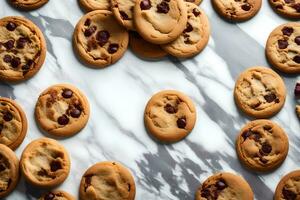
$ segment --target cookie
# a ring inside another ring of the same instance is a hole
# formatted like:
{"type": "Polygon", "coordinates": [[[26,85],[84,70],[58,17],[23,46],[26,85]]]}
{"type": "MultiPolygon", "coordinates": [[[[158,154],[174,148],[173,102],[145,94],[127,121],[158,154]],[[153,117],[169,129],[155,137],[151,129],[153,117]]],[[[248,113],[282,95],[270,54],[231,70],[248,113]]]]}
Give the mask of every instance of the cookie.
{"type": "Polygon", "coordinates": [[[146,41],[136,32],[132,32],[134,31],[130,32],[130,37],[129,44],[132,51],[138,56],[144,59],[159,59],[165,57],[167,54],[159,45],[153,44],[146,41]]]}
{"type": "Polygon", "coordinates": [[[294,22],[283,24],[274,29],[271,33],[267,41],[265,50],[268,61],[276,68],[281,71],[287,73],[300,73],[300,23],[294,22]]]}
{"type": "Polygon", "coordinates": [[[76,88],[74,86],[67,84],[58,84],[52,86],[48,88],[39,96],[35,109],[35,117],[37,122],[42,129],[48,133],[52,135],[65,137],[74,135],[84,128],[88,121],[90,113],[89,103],[85,96],[76,88]]]}
{"type": "Polygon", "coordinates": [[[149,42],[157,44],[165,44],[170,42],[174,40],[182,33],[185,28],[187,21],[187,9],[185,4],[183,0],[137,0],[134,9],[134,17],[135,27],[137,31],[143,38],[149,42]]]}
{"type": "Polygon", "coordinates": [[[185,30],[182,33],[177,39],[172,42],[168,44],[162,45],[162,48],[168,53],[176,57],[185,58],[193,56],[197,54],[203,50],[207,44],[209,39],[210,32],[210,28],[208,19],[206,15],[203,10],[196,5],[192,3],[186,3],[187,11],[188,18],[185,30]]]}
{"type": "Polygon", "coordinates": [[[48,138],[41,138],[31,142],[24,150],[22,154],[20,164],[20,168],[27,182],[35,186],[45,188],[51,188],[57,186],[63,182],[67,177],[69,173],[70,169],[70,159],[68,154],[65,148],[59,143],[55,140],[48,138]]]}
{"type": "Polygon", "coordinates": [[[28,79],[37,73],[43,64],[45,59],[46,53],[46,45],[45,40],[43,35],[37,26],[30,21],[22,17],[18,17],[12,16],[0,19],[0,80],[3,81],[15,82],[22,81],[28,79]]]}
{"type": "Polygon", "coordinates": [[[212,200],[216,199],[233,200],[253,200],[254,196],[252,190],[247,182],[240,176],[231,173],[227,173],[226,172],[222,173],[218,173],[212,176],[205,180],[203,184],[200,186],[196,192],[196,200],[212,200]]]}
{"type": "Polygon", "coordinates": [[[24,10],[31,10],[36,9],[41,7],[49,1],[50,0],[9,0],[9,1],[14,7],[24,10]]]}
{"type": "Polygon", "coordinates": [[[268,118],[274,115],[280,111],[284,104],[286,96],[286,91],[284,83],[280,76],[277,73],[270,69],[265,67],[252,67],[241,73],[236,82],[234,91],[234,95],[235,101],[240,110],[246,114],[252,117],[257,118],[268,118]]]}
{"type": "Polygon", "coordinates": [[[298,0],[269,0],[269,2],[274,11],[281,15],[288,18],[299,19],[300,19],[300,1],[298,0]]]}
{"type": "Polygon", "coordinates": [[[282,128],[275,123],[269,120],[255,120],[248,123],[243,127],[238,136],[236,142],[236,149],[238,156],[240,160],[244,165],[250,169],[257,171],[268,171],[273,170],[281,165],[285,159],[288,153],[289,145],[287,136],[282,128]]]}
{"type": "Polygon", "coordinates": [[[17,157],[13,151],[9,148],[6,146],[2,144],[0,144],[0,197],[1,199],[10,194],[15,188],[16,187],[19,180],[19,161],[17,157]]]}
{"type": "Polygon", "coordinates": [[[291,172],[282,178],[277,186],[274,196],[274,200],[298,200],[300,197],[300,170],[296,170],[296,171],[291,172]]]}
{"type": "Polygon", "coordinates": [[[94,67],[101,68],[109,65],[114,63],[120,59],[126,51],[128,44],[129,38],[127,30],[118,23],[113,15],[111,11],[97,10],[92,12],[91,12],[82,17],[76,26],[74,33],[73,38],[74,47],[81,59],[90,65],[94,67]]]}
{"type": "Polygon", "coordinates": [[[244,21],[249,19],[255,16],[261,8],[262,0],[242,0],[244,1],[238,0],[212,0],[213,7],[214,7],[218,14],[222,16],[224,18],[231,21],[244,21]]]}
{"type": "Polygon", "coordinates": [[[176,142],[184,138],[191,132],[194,127],[196,120],[196,109],[191,99],[184,94],[180,92],[172,90],[164,90],[154,95],[149,101],[145,109],[144,118],[145,126],[148,131],[152,136],[160,141],[169,143],[172,142],[176,142]]]}
{"type": "Polygon", "coordinates": [[[28,125],[27,123],[27,119],[25,114],[21,107],[14,101],[10,99],[2,97],[0,97],[0,144],[3,144],[7,146],[13,150],[15,150],[23,141],[27,132],[28,125]]]}
{"type": "Polygon", "coordinates": [[[40,196],[39,200],[75,200],[75,198],[71,195],[66,192],[59,190],[54,190],[56,191],[52,191],[45,194],[41,197],[40,196]]]}
{"type": "Polygon", "coordinates": [[[111,4],[110,5],[110,0],[79,0],[80,6],[85,10],[88,12],[96,10],[110,10],[111,4]]]}
{"type": "Polygon", "coordinates": [[[84,174],[81,180],[79,191],[80,199],[83,200],[107,200],[111,199],[116,200],[134,200],[136,191],[135,184],[134,180],[130,172],[123,166],[119,163],[115,162],[100,162],[90,167],[84,174]]]}
{"type": "Polygon", "coordinates": [[[133,17],[133,9],[135,5],[135,0],[111,0],[111,9],[118,22],[123,26],[129,30],[134,30],[133,17]]]}

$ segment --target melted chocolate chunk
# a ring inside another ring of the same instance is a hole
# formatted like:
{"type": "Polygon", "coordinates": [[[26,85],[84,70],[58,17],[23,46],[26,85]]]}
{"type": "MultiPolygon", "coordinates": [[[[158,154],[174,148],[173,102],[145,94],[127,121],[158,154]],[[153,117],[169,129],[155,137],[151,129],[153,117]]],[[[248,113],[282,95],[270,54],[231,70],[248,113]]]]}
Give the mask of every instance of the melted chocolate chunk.
{"type": "Polygon", "coordinates": [[[11,112],[8,111],[4,113],[6,114],[3,115],[3,119],[8,122],[9,120],[10,122],[13,118],[13,114],[12,116],[11,112]]]}
{"type": "Polygon", "coordinates": [[[51,171],[54,172],[60,169],[62,169],[62,166],[60,162],[59,161],[55,161],[55,160],[51,162],[50,165],[51,171]]]}
{"type": "Polygon", "coordinates": [[[97,29],[97,27],[96,26],[92,26],[88,28],[87,28],[84,32],[85,37],[89,37],[93,34],[94,34],[97,29]]]}
{"type": "Polygon", "coordinates": [[[102,47],[107,43],[110,37],[110,35],[108,31],[102,30],[98,32],[96,36],[96,40],[97,40],[99,45],[102,47]]]}
{"type": "Polygon", "coordinates": [[[297,45],[300,45],[300,36],[297,36],[297,38],[296,36],[294,40],[297,45]]]}
{"type": "Polygon", "coordinates": [[[109,53],[112,54],[118,51],[119,45],[115,43],[113,43],[109,45],[108,50],[109,53]]]}
{"type": "Polygon", "coordinates": [[[208,198],[210,197],[210,192],[206,187],[205,189],[201,191],[201,197],[208,198]]]}
{"type": "Polygon", "coordinates": [[[92,176],[94,175],[88,175],[86,176],[85,177],[85,182],[84,189],[86,193],[86,189],[90,186],[92,181],[92,176]]]}
{"type": "Polygon", "coordinates": [[[300,3],[297,3],[291,6],[298,12],[300,12],[300,3]]]}
{"type": "Polygon", "coordinates": [[[279,9],[283,9],[283,6],[282,5],[278,5],[274,8],[279,9]]]}
{"type": "Polygon", "coordinates": [[[176,113],[178,110],[178,109],[170,104],[166,104],[164,108],[164,109],[167,113],[172,114],[176,113]]]}
{"type": "Polygon", "coordinates": [[[149,10],[151,8],[151,4],[150,0],[142,0],[140,4],[141,11],[142,10],[149,10]]]}
{"type": "Polygon", "coordinates": [[[169,4],[167,2],[163,1],[157,5],[157,11],[158,13],[162,13],[165,14],[169,12],[170,8],[169,9],[169,4]]]}
{"type": "Polygon", "coordinates": [[[243,132],[242,135],[242,136],[244,139],[245,140],[252,135],[252,131],[251,130],[247,130],[243,132]]]}
{"type": "Polygon", "coordinates": [[[10,63],[12,59],[13,58],[9,55],[5,55],[3,59],[4,62],[6,63],[10,63]]]}
{"type": "Polygon", "coordinates": [[[300,83],[296,83],[296,85],[294,91],[295,96],[298,97],[300,96],[300,83]]]}
{"type": "Polygon", "coordinates": [[[282,194],[284,198],[284,199],[289,200],[296,200],[297,196],[297,194],[296,194],[292,191],[288,190],[284,188],[283,187],[282,194]]]}
{"type": "Polygon", "coordinates": [[[186,118],[184,117],[182,117],[178,119],[177,122],[177,127],[181,129],[184,129],[186,126],[186,118]]]}
{"type": "Polygon", "coordinates": [[[251,8],[252,7],[248,4],[244,4],[240,7],[245,11],[249,11],[251,8]]]}
{"type": "Polygon", "coordinates": [[[4,127],[3,124],[0,124],[0,133],[1,135],[1,131],[2,131],[4,127]]]}
{"type": "Polygon", "coordinates": [[[58,118],[58,123],[61,125],[67,125],[69,123],[69,119],[65,114],[61,116],[58,118]]]}
{"type": "Polygon", "coordinates": [[[299,63],[300,63],[300,56],[298,55],[296,55],[293,59],[294,62],[299,63]]]}
{"type": "Polygon", "coordinates": [[[24,48],[26,43],[28,42],[28,38],[22,37],[21,37],[17,40],[17,44],[16,42],[17,46],[17,48],[22,49],[24,48]]]}
{"type": "Polygon", "coordinates": [[[0,172],[4,171],[6,168],[4,164],[0,164],[0,172]]]}
{"type": "Polygon", "coordinates": [[[264,99],[269,103],[270,103],[276,100],[277,98],[275,94],[273,93],[271,93],[266,95],[265,94],[264,99]]]}
{"type": "Polygon", "coordinates": [[[79,118],[81,114],[81,110],[77,109],[78,108],[74,108],[70,111],[70,115],[74,118],[79,118]]]}
{"type": "Polygon", "coordinates": [[[14,40],[10,40],[3,44],[4,46],[7,50],[11,50],[14,46],[14,40]]]}
{"type": "Polygon", "coordinates": [[[62,96],[67,99],[72,97],[73,95],[73,91],[69,89],[64,89],[62,93],[62,96]]]}
{"type": "Polygon", "coordinates": [[[55,194],[54,194],[51,192],[47,193],[44,197],[44,200],[53,200],[55,198],[55,194]]]}
{"type": "Polygon", "coordinates": [[[16,29],[17,25],[16,24],[12,22],[8,22],[6,26],[7,30],[12,31],[14,31],[16,29]]]}
{"type": "Polygon", "coordinates": [[[285,28],[281,28],[283,29],[281,30],[284,36],[285,35],[290,36],[294,31],[295,30],[291,27],[283,27],[285,28]]]}
{"type": "Polygon", "coordinates": [[[262,144],[262,148],[261,149],[264,154],[268,154],[271,153],[272,149],[272,147],[269,143],[265,142],[262,144]]]}
{"type": "Polygon", "coordinates": [[[227,186],[226,182],[223,180],[219,180],[218,182],[217,180],[216,186],[218,190],[222,190],[226,188],[227,186]]]}
{"type": "Polygon", "coordinates": [[[120,14],[122,19],[125,20],[129,20],[129,16],[125,13],[127,12],[121,11],[119,11],[120,14]]]}
{"type": "Polygon", "coordinates": [[[268,160],[262,157],[259,158],[259,159],[261,162],[265,164],[268,163],[268,160]]]}
{"type": "Polygon", "coordinates": [[[88,18],[88,20],[87,18],[84,24],[86,26],[90,26],[91,22],[91,19],[88,18]]]}
{"type": "Polygon", "coordinates": [[[278,40],[278,45],[279,49],[283,49],[287,48],[288,44],[288,41],[286,40],[278,40]]]}
{"type": "Polygon", "coordinates": [[[194,8],[193,11],[194,16],[196,17],[200,15],[202,13],[196,8],[194,8]]]}
{"type": "Polygon", "coordinates": [[[261,137],[259,133],[253,132],[252,132],[251,136],[248,138],[255,140],[253,141],[259,142],[259,141],[261,137]]]}
{"type": "Polygon", "coordinates": [[[17,68],[21,63],[21,59],[17,57],[14,57],[11,61],[11,65],[13,68],[17,68]]]}
{"type": "Polygon", "coordinates": [[[187,24],[185,30],[182,32],[185,33],[193,31],[193,28],[190,23],[187,22],[187,24]]]}

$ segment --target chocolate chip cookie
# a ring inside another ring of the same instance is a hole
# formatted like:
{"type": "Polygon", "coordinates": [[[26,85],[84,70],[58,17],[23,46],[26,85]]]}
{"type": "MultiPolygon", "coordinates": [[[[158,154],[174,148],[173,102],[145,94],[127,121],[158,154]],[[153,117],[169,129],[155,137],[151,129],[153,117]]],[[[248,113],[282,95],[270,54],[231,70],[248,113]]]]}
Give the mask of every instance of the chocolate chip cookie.
{"type": "Polygon", "coordinates": [[[196,193],[196,200],[214,200],[218,199],[227,200],[253,200],[254,196],[252,190],[247,182],[240,176],[231,173],[227,173],[225,172],[223,173],[219,173],[214,175],[210,177],[206,180],[204,182],[199,188],[196,193]]]}
{"type": "Polygon", "coordinates": [[[52,191],[45,194],[41,197],[40,196],[39,200],[75,200],[75,198],[71,195],[66,192],[59,190],[54,190],[56,191],[52,191]]]}
{"type": "Polygon", "coordinates": [[[137,0],[134,9],[134,17],[135,27],[137,31],[143,38],[149,42],[157,44],[165,44],[170,42],[174,40],[182,33],[185,28],[187,21],[187,9],[185,4],[183,0],[137,0]]]}
{"type": "Polygon", "coordinates": [[[59,143],[55,140],[48,138],[41,138],[31,142],[24,150],[21,157],[20,166],[22,173],[27,181],[32,184],[38,187],[51,188],[57,186],[63,182],[67,177],[69,173],[70,169],[70,159],[68,154],[64,147],[59,143]]]}
{"type": "Polygon", "coordinates": [[[121,25],[130,30],[134,30],[133,17],[133,9],[135,4],[135,0],[111,0],[111,4],[112,8],[111,9],[113,13],[117,20],[120,24],[121,25]]]}
{"type": "Polygon", "coordinates": [[[130,40],[129,44],[132,51],[138,56],[144,59],[159,59],[165,57],[167,54],[159,45],[153,44],[144,40],[137,32],[132,32],[134,31],[130,32],[130,40]]]}
{"type": "Polygon", "coordinates": [[[110,5],[110,0],[79,0],[79,2],[83,9],[87,11],[88,12],[96,10],[110,10],[111,4],[110,5]]]}
{"type": "Polygon", "coordinates": [[[265,67],[252,67],[241,73],[236,82],[234,93],[235,102],[242,112],[250,116],[256,118],[268,118],[274,115],[280,111],[284,104],[286,96],[286,91],[284,83],[280,76],[277,73],[270,69],[265,67]]]}
{"type": "Polygon", "coordinates": [[[196,120],[196,109],[191,99],[184,94],[180,92],[172,90],[166,90],[158,93],[153,96],[149,101],[145,109],[144,120],[146,128],[150,134],[160,141],[169,143],[172,142],[176,142],[184,138],[191,132],[194,127],[196,120]]]}
{"type": "Polygon", "coordinates": [[[19,180],[19,161],[17,157],[13,151],[11,149],[6,146],[2,144],[0,144],[0,197],[1,199],[10,194],[15,188],[19,180]]]}
{"type": "Polygon", "coordinates": [[[79,191],[80,197],[81,200],[111,200],[109,199],[116,200],[134,200],[136,191],[135,184],[134,180],[130,172],[123,166],[119,163],[115,162],[101,162],[94,165],[87,170],[84,174],[81,180],[79,191]]]}
{"type": "Polygon", "coordinates": [[[212,0],[212,3],[215,9],[219,14],[220,15],[226,19],[232,21],[244,21],[249,19],[255,16],[261,8],[262,0],[212,0]]]}
{"type": "Polygon", "coordinates": [[[279,26],[271,32],[266,44],[266,55],[270,63],[276,68],[286,73],[300,73],[300,23],[295,22],[291,22],[279,26]]]}
{"type": "Polygon", "coordinates": [[[277,186],[274,197],[274,200],[298,200],[300,197],[300,170],[295,171],[291,172],[283,177],[277,186]]]}
{"type": "Polygon", "coordinates": [[[300,19],[300,0],[269,0],[270,3],[273,9],[279,14],[285,17],[297,19],[300,19]]]}
{"type": "Polygon", "coordinates": [[[30,21],[25,18],[21,17],[7,17],[0,19],[0,80],[5,81],[13,81],[13,82],[25,80],[31,77],[37,73],[41,67],[44,62],[46,54],[46,45],[44,37],[39,28],[30,21]]]}
{"type": "Polygon", "coordinates": [[[197,54],[202,51],[207,44],[209,39],[210,32],[210,28],[208,19],[206,15],[203,10],[196,5],[192,3],[186,3],[187,11],[188,18],[185,30],[182,33],[177,39],[170,43],[161,46],[168,53],[176,57],[185,58],[193,56],[197,54]]]}
{"type": "Polygon", "coordinates": [[[113,12],[102,10],[96,10],[85,15],[81,19],[76,26],[73,37],[74,45],[75,49],[82,60],[94,67],[102,68],[109,65],[114,63],[120,59],[126,51],[128,44],[129,38],[127,30],[118,23],[112,13],[113,12]]]}
{"type": "Polygon", "coordinates": [[[14,7],[25,10],[31,10],[39,8],[48,2],[50,0],[9,0],[9,1],[14,7]]]}
{"type": "Polygon", "coordinates": [[[88,101],[84,95],[76,88],[68,84],[58,84],[52,86],[48,88],[39,96],[35,109],[35,114],[36,120],[42,129],[52,135],[65,137],[74,135],[84,128],[87,123],[89,116],[90,110],[88,101]]]}
{"type": "Polygon", "coordinates": [[[3,144],[7,146],[13,150],[15,150],[23,141],[27,132],[27,119],[25,114],[21,107],[14,101],[10,99],[2,97],[0,97],[0,144],[3,144]]]}
{"type": "Polygon", "coordinates": [[[274,169],[280,166],[285,159],[288,153],[289,145],[287,136],[282,128],[275,123],[269,120],[254,120],[245,125],[238,136],[236,142],[236,150],[239,158],[242,163],[247,167],[253,170],[260,171],[269,171],[274,169]]]}

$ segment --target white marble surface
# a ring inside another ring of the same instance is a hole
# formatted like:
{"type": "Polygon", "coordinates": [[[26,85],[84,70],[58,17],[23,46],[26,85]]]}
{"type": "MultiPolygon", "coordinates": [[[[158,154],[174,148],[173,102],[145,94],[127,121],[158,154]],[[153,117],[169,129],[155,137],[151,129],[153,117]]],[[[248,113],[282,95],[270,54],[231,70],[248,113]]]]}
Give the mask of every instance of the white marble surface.
{"type": "MultiPolygon", "coordinates": [[[[240,113],[234,104],[232,92],[236,78],[240,72],[251,66],[258,65],[269,66],[264,55],[264,46],[270,32],[278,25],[287,21],[273,13],[267,1],[263,1],[263,5],[257,16],[248,22],[238,24],[225,22],[214,11],[209,0],[204,0],[201,6],[208,14],[212,28],[212,35],[208,46],[202,53],[192,59],[180,61],[171,57],[160,61],[145,61],[138,58],[129,50],[119,62],[103,70],[97,70],[85,67],[76,58],[72,49],[71,39],[74,27],[83,14],[76,0],[52,0],[45,6],[38,10],[31,12],[21,12],[10,7],[6,0],[0,0],[0,17],[12,15],[23,15],[34,21],[43,31],[47,40],[48,50],[46,61],[39,73],[33,78],[28,81],[15,85],[0,83],[0,95],[12,97],[21,104],[25,111],[29,120],[29,129],[25,140],[15,153],[19,156],[26,145],[34,139],[44,136],[38,129],[34,120],[33,113],[36,100],[39,94],[47,87],[53,84],[65,82],[73,84],[82,90],[88,97],[91,107],[91,115],[87,127],[76,136],[59,141],[67,148],[72,160],[71,172],[67,180],[59,188],[77,196],[79,183],[82,175],[87,168],[96,162],[108,160],[116,160],[127,166],[133,173],[137,187],[136,200],[193,200],[195,191],[200,182],[204,180],[213,173],[219,171],[229,171],[241,174],[251,184],[257,200],[265,200],[272,199],[274,190],[281,176],[292,170],[297,169],[300,161],[299,154],[299,122],[294,112],[295,100],[293,96],[293,88],[298,76],[288,76],[281,74],[284,78],[288,91],[288,97],[283,110],[272,119],[279,123],[286,131],[290,140],[290,148],[288,157],[282,166],[274,172],[267,174],[257,174],[242,168],[236,156],[234,146],[235,139],[239,130],[249,119],[240,113]],[[196,104],[198,117],[196,126],[192,133],[183,141],[172,145],[161,145],[151,139],[146,133],[143,122],[143,113],[145,105],[152,94],[163,89],[177,89],[189,95],[196,104]]],[[[22,179],[17,188],[6,200],[37,199],[42,191],[33,188],[22,179]]]]}

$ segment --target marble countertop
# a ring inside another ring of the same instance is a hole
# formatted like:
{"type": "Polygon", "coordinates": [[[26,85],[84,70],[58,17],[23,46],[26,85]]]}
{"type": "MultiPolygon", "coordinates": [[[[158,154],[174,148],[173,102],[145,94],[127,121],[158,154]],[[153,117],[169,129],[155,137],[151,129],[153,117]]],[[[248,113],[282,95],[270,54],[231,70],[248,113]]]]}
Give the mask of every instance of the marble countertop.
{"type": "MultiPolygon", "coordinates": [[[[229,23],[221,19],[213,9],[210,0],[205,0],[201,5],[209,17],[212,29],[212,34],[208,45],[202,53],[192,59],[180,60],[169,57],[157,62],[141,60],[128,50],[122,59],[112,66],[101,70],[91,69],[81,64],[74,55],[71,40],[74,27],[83,14],[76,0],[52,0],[42,8],[32,12],[21,12],[10,7],[6,1],[2,0],[0,4],[0,17],[15,15],[25,16],[35,22],[42,30],[46,38],[48,49],[46,61],[39,73],[31,79],[18,85],[0,84],[0,95],[12,98],[19,102],[25,111],[29,120],[29,128],[26,138],[16,152],[19,157],[27,144],[34,139],[44,136],[38,129],[34,119],[34,107],[39,94],[50,85],[63,82],[73,84],[82,90],[88,98],[91,106],[91,116],[85,129],[73,137],[59,141],[67,148],[71,158],[71,172],[68,178],[59,188],[77,196],[81,176],[88,167],[99,161],[114,160],[121,162],[131,170],[135,178],[137,189],[136,200],[194,200],[194,194],[199,184],[212,174],[219,171],[231,171],[242,175],[251,184],[257,200],[271,200],[276,186],[281,176],[299,167],[300,160],[299,153],[300,125],[294,111],[296,102],[293,96],[293,88],[298,77],[282,75],[288,90],[287,100],[282,111],[272,119],[281,125],[289,136],[290,146],[288,157],[280,168],[270,174],[259,174],[248,171],[240,165],[236,155],[234,145],[236,136],[240,129],[249,119],[238,111],[233,100],[233,89],[236,78],[242,71],[251,66],[258,65],[269,66],[264,56],[264,48],[268,35],[276,26],[287,21],[274,14],[267,1],[263,1],[263,6],[256,17],[245,23],[229,23]],[[161,145],[151,139],[146,133],[143,122],[143,113],[145,105],[152,94],[164,89],[177,89],[189,95],[196,104],[198,118],[194,130],[184,141],[171,145],[161,145]]],[[[33,188],[22,179],[14,192],[6,200],[37,199],[42,191],[33,188]]]]}

